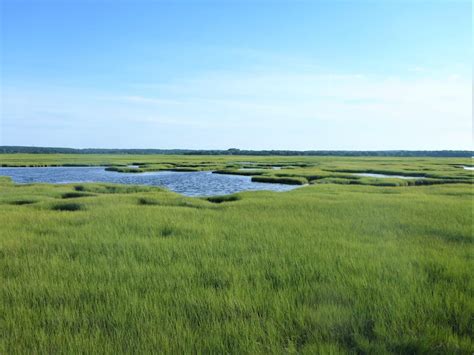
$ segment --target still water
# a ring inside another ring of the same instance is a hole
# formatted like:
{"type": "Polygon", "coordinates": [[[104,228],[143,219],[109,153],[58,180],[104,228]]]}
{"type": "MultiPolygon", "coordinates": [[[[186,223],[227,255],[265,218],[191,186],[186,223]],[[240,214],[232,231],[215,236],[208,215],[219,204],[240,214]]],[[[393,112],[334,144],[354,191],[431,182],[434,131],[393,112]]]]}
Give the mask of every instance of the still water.
{"type": "Polygon", "coordinates": [[[93,182],[129,184],[159,186],[187,196],[206,196],[230,194],[242,191],[257,190],[286,191],[296,188],[298,186],[281,184],[252,182],[251,177],[235,175],[212,174],[212,172],[176,172],[168,171],[137,173],[121,173],[109,171],[105,171],[103,167],[19,167],[17,168],[0,168],[0,176],[10,176],[15,183],[23,184],[28,183],[51,183],[55,184],[93,182]]]}
{"type": "Polygon", "coordinates": [[[355,173],[352,175],[364,177],[383,178],[390,178],[409,179],[425,179],[424,177],[410,176],[390,175],[385,174],[367,173],[355,173]]]}

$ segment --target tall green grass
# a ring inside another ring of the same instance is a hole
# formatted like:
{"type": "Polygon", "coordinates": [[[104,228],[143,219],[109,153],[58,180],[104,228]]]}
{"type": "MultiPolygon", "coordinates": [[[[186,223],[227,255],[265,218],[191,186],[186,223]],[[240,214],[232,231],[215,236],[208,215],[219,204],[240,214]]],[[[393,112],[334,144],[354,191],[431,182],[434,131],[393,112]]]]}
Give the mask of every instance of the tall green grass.
{"type": "Polygon", "coordinates": [[[467,184],[403,187],[382,187],[326,183],[307,186],[285,193],[251,192],[209,199],[187,198],[158,188],[99,184],[48,185],[14,185],[6,179],[0,179],[0,353],[234,353],[238,354],[277,353],[375,353],[473,353],[473,345],[473,189],[467,184]]]}

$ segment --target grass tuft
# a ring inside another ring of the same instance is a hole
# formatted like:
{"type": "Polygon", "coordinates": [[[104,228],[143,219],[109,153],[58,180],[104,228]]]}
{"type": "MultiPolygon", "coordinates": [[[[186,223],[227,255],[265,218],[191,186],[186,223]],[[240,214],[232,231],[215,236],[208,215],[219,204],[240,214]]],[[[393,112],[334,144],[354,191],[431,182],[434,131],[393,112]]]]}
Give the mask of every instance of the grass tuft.
{"type": "Polygon", "coordinates": [[[174,233],[174,229],[173,228],[169,226],[166,226],[161,229],[161,236],[165,237],[169,237],[170,236],[174,233]]]}
{"type": "Polygon", "coordinates": [[[156,200],[151,198],[146,198],[142,197],[138,199],[138,204],[141,205],[158,205],[159,203],[160,202],[156,200]]]}
{"type": "Polygon", "coordinates": [[[308,182],[306,178],[300,177],[282,177],[262,176],[253,176],[252,179],[253,182],[275,183],[287,184],[292,185],[303,185],[307,183],[308,182]]]}
{"type": "Polygon", "coordinates": [[[53,210],[58,211],[78,211],[83,210],[85,209],[84,205],[77,203],[68,203],[66,204],[60,204],[54,205],[50,208],[53,210]]]}
{"type": "Polygon", "coordinates": [[[229,202],[241,200],[241,197],[237,195],[225,195],[221,196],[214,196],[206,198],[206,200],[212,203],[217,203],[217,204],[225,202],[229,202]]]}
{"type": "Polygon", "coordinates": [[[16,200],[9,202],[11,205],[25,205],[32,204],[38,201],[35,200],[23,199],[19,200],[16,200]]]}
{"type": "Polygon", "coordinates": [[[64,199],[77,198],[86,197],[95,196],[94,194],[79,192],[67,192],[65,193],[64,193],[60,196],[64,199]]]}

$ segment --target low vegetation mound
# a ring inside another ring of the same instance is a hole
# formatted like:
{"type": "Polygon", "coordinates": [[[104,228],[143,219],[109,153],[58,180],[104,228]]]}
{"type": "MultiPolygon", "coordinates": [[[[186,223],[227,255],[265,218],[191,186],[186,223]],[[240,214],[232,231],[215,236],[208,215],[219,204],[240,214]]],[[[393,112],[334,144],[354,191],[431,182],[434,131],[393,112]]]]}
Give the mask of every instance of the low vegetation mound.
{"type": "Polygon", "coordinates": [[[138,199],[138,204],[141,205],[157,205],[161,203],[157,200],[152,198],[147,198],[143,197],[138,199]]]}
{"type": "Polygon", "coordinates": [[[106,171],[111,171],[125,173],[141,173],[145,171],[139,168],[129,167],[122,167],[110,166],[105,168],[106,171]]]}
{"type": "Polygon", "coordinates": [[[127,194],[141,192],[162,191],[162,189],[158,187],[147,186],[133,185],[106,184],[88,184],[86,185],[78,185],[74,186],[74,190],[76,191],[93,193],[106,194],[127,194]]]}
{"type": "Polygon", "coordinates": [[[85,206],[81,204],[77,203],[68,203],[64,204],[57,204],[52,206],[51,209],[57,211],[76,211],[85,210],[85,206]]]}
{"type": "Polygon", "coordinates": [[[276,177],[270,176],[253,176],[252,179],[253,182],[275,183],[277,183],[295,185],[303,185],[307,183],[308,183],[307,179],[303,177],[280,177],[274,176],[276,177]]]}
{"type": "Polygon", "coordinates": [[[229,202],[241,200],[241,197],[237,195],[225,195],[221,196],[214,196],[206,198],[206,200],[212,203],[217,203],[217,204],[225,202],[229,202]]]}
{"type": "Polygon", "coordinates": [[[8,202],[12,205],[25,205],[32,204],[38,201],[34,200],[26,199],[21,199],[19,200],[15,200],[8,202]]]}
{"type": "Polygon", "coordinates": [[[76,192],[67,192],[65,193],[64,193],[60,196],[64,199],[77,198],[95,196],[95,195],[90,193],[76,192]]]}

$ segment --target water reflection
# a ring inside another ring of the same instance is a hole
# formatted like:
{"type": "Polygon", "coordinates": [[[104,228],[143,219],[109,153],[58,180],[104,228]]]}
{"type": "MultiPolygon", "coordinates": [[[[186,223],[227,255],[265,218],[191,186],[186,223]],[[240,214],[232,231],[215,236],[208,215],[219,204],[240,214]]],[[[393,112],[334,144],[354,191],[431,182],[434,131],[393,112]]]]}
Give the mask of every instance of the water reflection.
{"type": "Polygon", "coordinates": [[[280,184],[252,182],[249,176],[215,174],[208,172],[177,172],[167,171],[138,173],[122,173],[104,170],[104,167],[39,167],[29,168],[20,167],[16,168],[0,168],[0,176],[10,176],[14,182],[22,184],[29,183],[53,183],[57,184],[70,183],[95,182],[129,184],[160,186],[188,196],[207,196],[229,194],[242,191],[257,190],[287,191],[296,188],[296,186],[280,184]]]}

